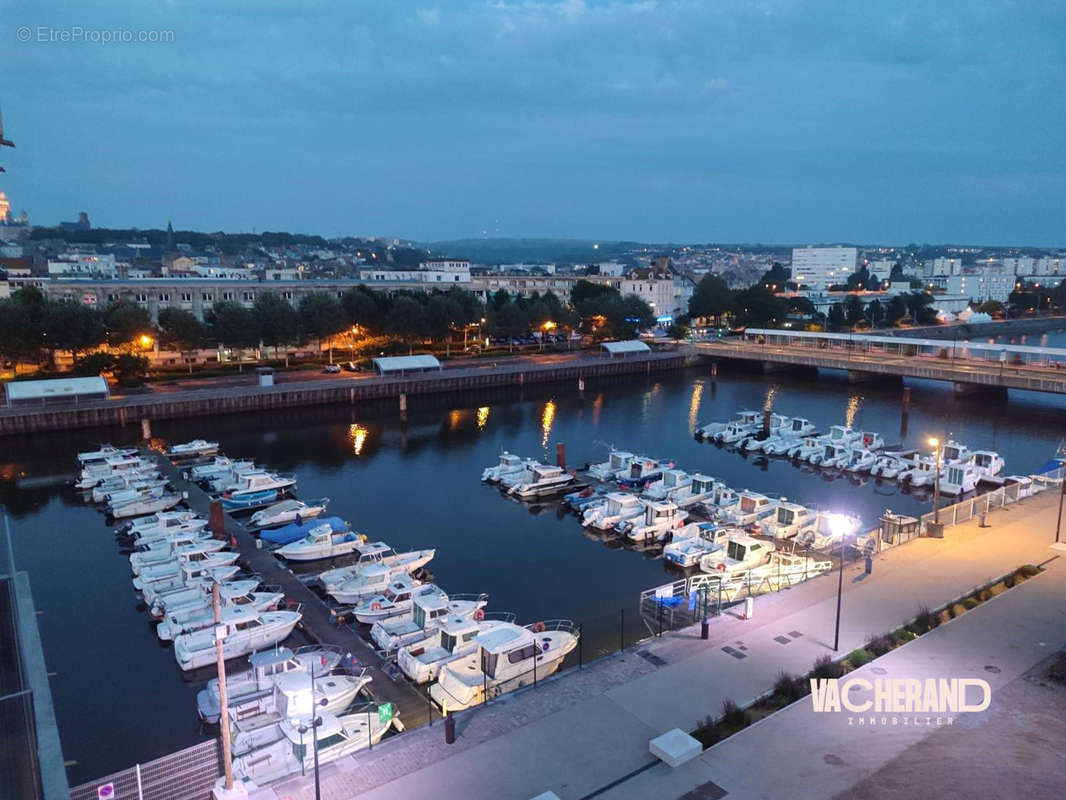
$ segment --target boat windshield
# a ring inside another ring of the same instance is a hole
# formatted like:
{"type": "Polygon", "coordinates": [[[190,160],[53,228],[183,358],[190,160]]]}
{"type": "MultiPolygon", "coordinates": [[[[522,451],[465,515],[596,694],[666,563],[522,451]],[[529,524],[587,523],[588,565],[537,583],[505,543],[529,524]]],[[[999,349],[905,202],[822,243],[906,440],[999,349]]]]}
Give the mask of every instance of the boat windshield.
{"type": "Polygon", "coordinates": [[[396,602],[398,595],[391,587],[385,591],[384,596],[385,599],[390,602],[396,602]]]}
{"type": "Polygon", "coordinates": [[[498,654],[492,654],[482,649],[481,652],[481,668],[485,675],[491,678],[495,677],[495,671],[498,659],[498,654]]]}
{"type": "Polygon", "coordinates": [[[744,496],[741,501],[741,510],[748,513],[756,511],[757,499],[751,496],[744,496]]]}
{"type": "Polygon", "coordinates": [[[454,652],[457,641],[455,636],[442,631],[441,640],[441,646],[449,652],[454,652]]]}
{"type": "Polygon", "coordinates": [[[778,508],[778,523],[784,525],[789,525],[793,524],[795,517],[794,511],[783,507],[778,508]]]}

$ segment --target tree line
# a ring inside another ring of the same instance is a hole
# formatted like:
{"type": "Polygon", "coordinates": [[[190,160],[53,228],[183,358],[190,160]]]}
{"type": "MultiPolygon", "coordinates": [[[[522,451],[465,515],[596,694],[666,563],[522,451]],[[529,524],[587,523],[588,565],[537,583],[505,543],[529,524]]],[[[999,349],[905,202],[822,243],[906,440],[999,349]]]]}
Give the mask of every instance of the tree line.
{"type": "MultiPolygon", "coordinates": [[[[273,291],[259,292],[251,307],[232,301],[218,301],[205,311],[203,321],[189,311],[176,308],[161,308],[154,324],[148,311],[130,300],[119,300],[102,309],[70,301],[47,299],[38,289],[25,286],[0,303],[0,354],[7,360],[49,362],[56,350],[69,351],[76,365],[91,351],[102,348],[135,351],[150,339],[164,348],[183,352],[218,346],[240,349],[266,347],[275,352],[282,346],[325,342],[344,332],[363,339],[386,337],[411,349],[416,342],[431,341],[445,344],[449,349],[454,338],[472,330],[486,336],[508,339],[527,335],[534,330],[584,331],[599,337],[628,338],[655,321],[650,307],[636,296],[624,297],[613,288],[578,280],[568,305],[552,292],[514,295],[500,289],[484,303],[474,294],[458,287],[428,292],[409,291],[383,292],[358,284],[338,297],[322,291],[305,294],[295,306],[273,291]]],[[[103,363],[103,355],[91,364],[103,363]]]]}

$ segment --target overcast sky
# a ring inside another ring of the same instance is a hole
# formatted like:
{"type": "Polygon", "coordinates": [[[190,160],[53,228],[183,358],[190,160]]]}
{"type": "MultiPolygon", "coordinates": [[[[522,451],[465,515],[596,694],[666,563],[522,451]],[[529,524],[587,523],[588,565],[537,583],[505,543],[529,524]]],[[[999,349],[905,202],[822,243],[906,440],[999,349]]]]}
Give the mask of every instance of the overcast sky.
{"type": "Polygon", "coordinates": [[[1066,2],[1014,0],[693,0],[631,2],[502,0],[292,2],[0,0],[0,101],[7,135],[18,147],[0,152],[0,188],[38,224],[51,224],[86,210],[95,225],[237,230],[290,230],[325,234],[392,235],[422,240],[480,236],[545,236],[685,242],[959,242],[1066,246],[1066,2]],[[174,32],[169,44],[39,41],[75,29],[174,32]]]}

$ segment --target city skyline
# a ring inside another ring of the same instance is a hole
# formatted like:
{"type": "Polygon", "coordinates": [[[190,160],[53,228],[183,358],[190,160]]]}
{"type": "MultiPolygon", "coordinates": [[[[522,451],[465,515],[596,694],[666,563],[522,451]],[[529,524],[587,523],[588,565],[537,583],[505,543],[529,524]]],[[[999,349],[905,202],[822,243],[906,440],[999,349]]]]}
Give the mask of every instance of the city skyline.
{"type": "Polygon", "coordinates": [[[1061,74],[1063,11],[1048,2],[1031,5],[1024,14],[999,1],[930,10],[911,3],[849,8],[845,3],[732,5],[710,9],[695,3],[595,3],[569,0],[557,3],[449,3],[414,9],[298,9],[281,3],[265,11],[254,29],[225,10],[203,7],[194,17],[118,2],[99,8],[96,20],[74,19],[66,4],[12,6],[9,81],[1,98],[7,132],[20,146],[6,153],[3,184],[16,213],[26,207],[35,223],[51,224],[85,210],[100,227],[161,227],[170,218],[183,230],[301,230],[319,234],[397,236],[423,242],[487,236],[685,242],[757,242],[767,244],[954,242],[981,245],[1058,247],[1066,194],[1062,128],[1046,123],[1066,111],[1054,76],[1061,74]],[[168,31],[170,42],[54,41],[56,33],[89,22],[103,30],[168,31]]]}

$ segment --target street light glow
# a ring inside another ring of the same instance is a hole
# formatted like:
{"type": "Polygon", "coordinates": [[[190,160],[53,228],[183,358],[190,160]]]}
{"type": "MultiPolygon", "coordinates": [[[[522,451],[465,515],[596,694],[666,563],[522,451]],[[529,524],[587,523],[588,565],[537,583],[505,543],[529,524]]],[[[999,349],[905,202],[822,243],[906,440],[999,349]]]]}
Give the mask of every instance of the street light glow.
{"type": "Polygon", "coordinates": [[[939,441],[937,437],[931,437],[928,439],[928,443],[931,447],[936,448],[939,446],[939,441]]]}
{"type": "Polygon", "coordinates": [[[839,513],[833,513],[828,516],[830,530],[834,538],[841,539],[851,533],[855,526],[854,521],[849,516],[839,513]]]}

